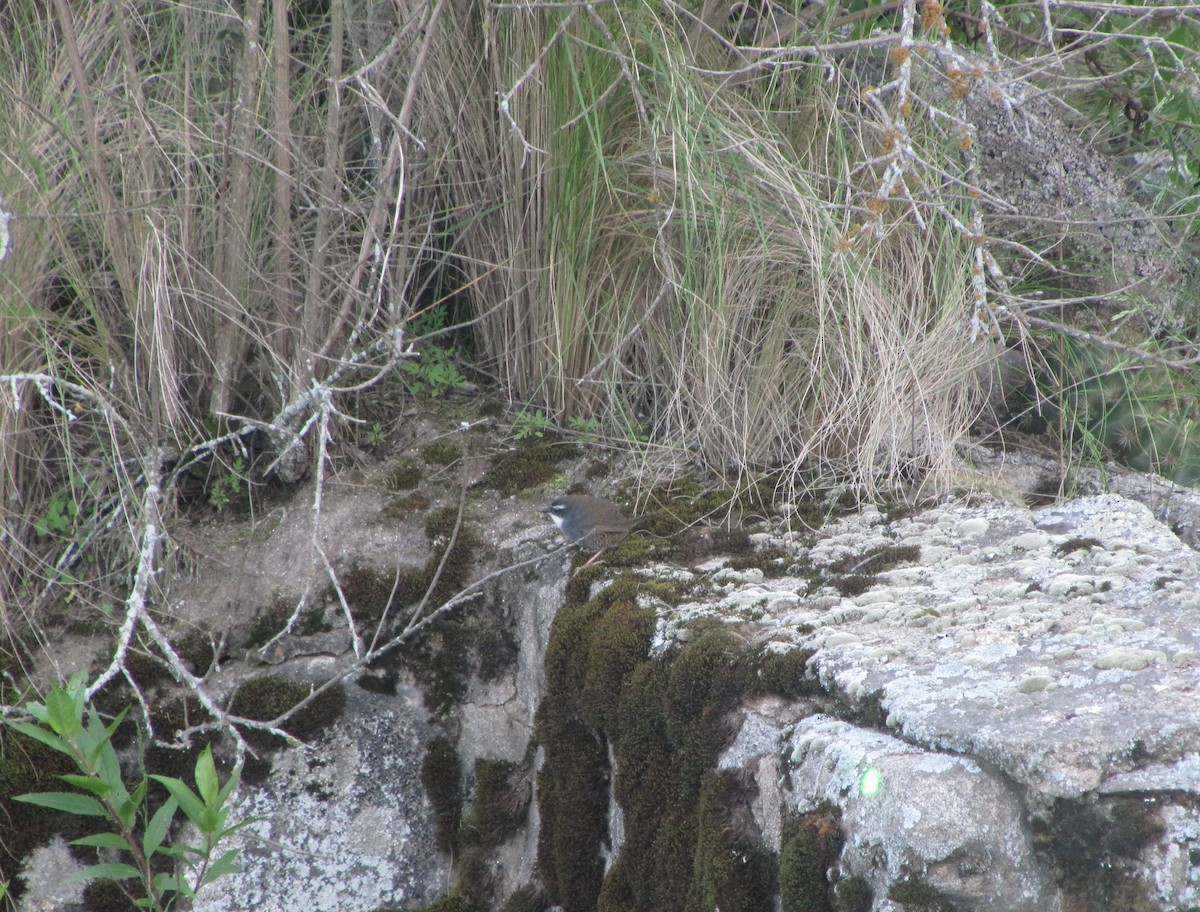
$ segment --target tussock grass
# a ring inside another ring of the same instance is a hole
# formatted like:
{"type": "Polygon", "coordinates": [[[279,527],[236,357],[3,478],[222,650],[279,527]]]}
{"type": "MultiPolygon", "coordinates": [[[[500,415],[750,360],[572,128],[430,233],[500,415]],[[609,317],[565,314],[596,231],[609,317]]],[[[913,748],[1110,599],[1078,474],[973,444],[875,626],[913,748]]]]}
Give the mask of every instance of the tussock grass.
{"type": "Polygon", "coordinates": [[[62,595],[92,605],[123,600],[135,564],[146,559],[139,529],[159,519],[144,514],[148,485],[166,494],[153,508],[171,512],[178,498],[229,473],[234,460],[245,460],[259,482],[270,474],[294,481],[310,470],[307,435],[322,383],[379,370],[404,352],[403,329],[413,310],[405,294],[430,236],[431,214],[403,209],[408,177],[400,138],[411,125],[407,69],[346,73],[347,51],[361,64],[381,53],[416,53],[417,28],[399,29],[387,11],[367,10],[370,20],[347,23],[341,3],[285,22],[287,4],[270,5],[264,22],[207,4],[34,4],[10,4],[0,46],[0,200],[12,218],[10,250],[0,269],[0,477],[5,545],[0,562],[0,610],[33,615],[62,595]]]}
{"type": "Polygon", "coordinates": [[[967,256],[948,231],[895,226],[886,238],[864,252],[840,249],[854,192],[861,128],[835,90],[802,75],[733,79],[715,74],[722,50],[697,20],[672,19],[650,4],[626,5],[591,15],[580,9],[554,16],[543,8],[500,17],[486,39],[503,85],[514,86],[508,129],[479,114],[465,137],[461,184],[483,188],[498,205],[466,223],[461,247],[481,278],[470,287],[480,300],[501,298],[511,306],[479,321],[478,337],[518,396],[537,400],[562,422],[601,417],[616,437],[649,440],[652,466],[698,463],[727,475],[782,465],[792,486],[820,471],[877,489],[908,467],[944,468],[972,413],[971,377],[988,351],[968,344],[965,327],[967,256]],[[489,175],[488,164],[500,160],[511,167],[489,175]]]}

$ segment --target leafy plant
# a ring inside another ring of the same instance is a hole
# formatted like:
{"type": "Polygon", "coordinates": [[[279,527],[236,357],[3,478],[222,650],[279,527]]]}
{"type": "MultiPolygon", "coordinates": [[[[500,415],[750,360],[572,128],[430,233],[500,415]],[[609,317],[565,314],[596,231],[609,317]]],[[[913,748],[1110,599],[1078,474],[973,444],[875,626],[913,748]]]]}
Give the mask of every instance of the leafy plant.
{"type": "Polygon", "coordinates": [[[386,434],[380,422],[376,421],[371,426],[366,433],[366,439],[368,444],[374,446],[379,446],[386,442],[386,434]]]}
{"type": "Polygon", "coordinates": [[[411,378],[409,386],[414,395],[426,395],[430,398],[436,398],[449,389],[460,389],[466,386],[466,379],[457,368],[450,349],[439,346],[429,346],[419,353],[421,357],[400,362],[400,370],[411,378]]]}
{"type": "Polygon", "coordinates": [[[583,418],[582,416],[571,416],[568,420],[568,427],[573,431],[580,434],[595,434],[599,431],[600,425],[599,420],[594,417],[583,418]]]}
{"type": "Polygon", "coordinates": [[[422,344],[422,338],[440,332],[446,328],[446,317],[444,305],[427,309],[412,320],[409,327],[418,347],[418,357],[400,362],[400,370],[411,378],[409,386],[412,393],[418,396],[425,395],[435,399],[448,389],[461,389],[468,383],[455,364],[453,350],[449,347],[430,343],[422,344]]]}
{"type": "Polygon", "coordinates": [[[209,489],[209,502],[218,512],[222,511],[236,495],[240,492],[242,483],[246,480],[244,460],[239,456],[234,458],[228,472],[218,476],[209,489]]]}
{"type": "Polygon", "coordinates": [[[531,411],[523,409],[515,415],[514,426],[514,437],[518,440],[523,440],[533,437],[542,438],[545,432],[553,427],[551,420],[540,410],[531,411]]]}
{"type": "Polygon", "coordinates": [[[78,516],[78,504],[73,497],[54,495],[47,504],[46,513],[34,524],[35,531],[38,536],[43,537],[53,534],[65,535],[69,532],[78,516]]]}
{"type": "Polygon", "coordinates": [[[253,821],[249,819],[229,825],[229,800],[239,781],[240,765],[221,786],[209,745],[199,754],[194,771],[195,790],[178,778],[144,773],[131,790],[122,777],[121,762],[111,742],[114,733],[125,717],[125,709],[106,727],[95,708],[87,703],[85,677],[78,673],[64,686],[49,691],[45,703],[29,702],[25,707],[35,722],[6,721],[9,728],[70,757],[80,772],[59,777],[77,791],[30,793],[16,796],[15,800],[78,816],[105,819],[109,829],[74,840],[71,844],[122,853],[128,860],[101,862],[79,872],[75,879],[139,880],[145,895],[135,901],[139,907],[166,911],[179,898],[193,899],[204,886],[237,869],[238,848],[216,855],[217,846],[231,834],[253,821]],[[200,845],[168,844],[167,837],[179,809],[201,834],[200,845]],[[150,779],[161,784],[171,796],[152,812],[147,797],[150,779]]]}

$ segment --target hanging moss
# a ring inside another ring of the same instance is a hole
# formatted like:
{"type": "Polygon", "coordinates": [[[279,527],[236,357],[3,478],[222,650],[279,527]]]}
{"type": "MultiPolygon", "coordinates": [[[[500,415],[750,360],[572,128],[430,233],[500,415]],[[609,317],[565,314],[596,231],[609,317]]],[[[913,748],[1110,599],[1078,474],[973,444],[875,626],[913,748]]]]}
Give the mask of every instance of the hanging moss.
{"type": "Polygon", "coordinates": [[[861,875],[851,875],[837,880],[834,891],[834,905],[837,912],[871,912],[874,902],[874,892],[866,878],[861,875]]]}
{"type": "Polygon", "coordinates": [[[479,908],[460,895],[451,895],[411,911],[414,912],[480,912],[479,908]]]}
{"type": "Polygon", "coordinates": [[[546,760],[539,778],[539,806],[541,825],[538,836],[539,870],[551,899],[569,912],[585,912],[595,907],[603,872],[599,848],[606,834],[608,794],[607,757],[598,737],[576,717],[543,700],[536,717],[538,736],[546,751],[546,760]]]}
{"type": "Polygon", "coordinates": [[[757,690],[762,693],[771,694],[795,700],[805,696],[812,696],[821,692],[819,681],[807,671],[807,663],[814,653],[811,649],[792,648],[785,652],[775,651],[765,651],[761,653],[757,664],[758,670],[757,690]]]}
{"type": "Polygon", "coordinates": [[[497,846],[516,833],[527,818],[531,793],[522,765],[512,761],[481,758],[475,761],[475,789],[471,809],[461,823],[461,841],[467,844],[486,847],[497,846]]]}
{"type": "Polygon", "coordinates": [[[779,878],[780,896],[783,912],[834,912],[833,891],[827,877],[827,872],[833,864],[841,850],[843,839],[840,823],[840,813],[834,806],[826,804],[807,814],[785,821],[781,838],[781,848],[779,860],[779,878]]]}
{"type": "Polygon", "coordinates": [[[715,909],[724,912],[756,912],[772,908],[776,885],[775,878],[778,863],[774,854],[763,849],[760,834],[748,807],[748,788],[736,771],[718,772],[710,769],[705,775],[698,803],[693,875],[686,908],[690,912],[708,912],[715,909]]]}
{"type": "Polygon", "coordinates": [[[546,658],[547,695],[538,711],[538,736],[547,751],[538,793],[542,825],[538,860],[550,900],[569,912],[704,909],[713,896],[720,896],[724,907],[751,909],[770,891],[772,863],[756,854],[736,853],[745,860],[735,865],[723,824],[716,824],[718,800],[710,801],[706,831],[700,824],[702,782],[732,735],[725,718],[756,677],[740,640],[720,628],[658,660],[647,657],[654,614],[637,606],[638,581],[622,577],[589,602],[569,601],[555,618],[546,658]],[[625,815],[626,842],[607,876],[601,879],[600,850],[607,833],[607,745],[611,742],[620,776],[612,787],[625,815]]]}
{"type": "Polygon", "coordinates": [[[435,819],[435,836],[438,848],[447,853],[452,852],[461,817],[463,798],[460,767],[458,754],[452,742],[444,736],[439,736],[428,744],[420,769],[420,780],[433,807],[435,819]]]}
{"type": "MultiPolygon", "coordinates": [[[[594,909],[603,873],[599,847],[606,834],[609,793],[607,754],[601,732],[584,721],[584,691],[593,716],[606,717],[607,706],[594,685],[588,687],[588,670],[597,671],[605,657],[626,668],[645,658],[652,629],[637,621],[636,581],[623,577],[590,602],[569,599],[554,619],[545,661],[547,695],[537,711],[537,735],[547,754],[539,780],[539,807],[541,818],[538,853],[540,869],[549,899],[569,911],[594,909]],[[602,636],[618,631],[618,643],[608,644],[602,636]],[[613,621],[604,619],[612,611],[613,621]]],[[[620,693],[618,680],[613,693],[620,693]]]]}
{"type": "Polygon", "coordinates": [[[1056,798],[1048,813],[1034,816],[1031,820],[1035,848],[1050,859],[1055,868],[1059,884],[1074,905],[1083,910],[1122,909],[1131,912],[1151,912],[1156,906],[1145,883],[1135,872],[1143,849],[1162,840],[1165,828],[1156,803],[1122,797],[1101,801],[1056,798]]]}
{"type": "Polygon", "coordinates": [[[520,888],[509,897],[502,908],[502,912],[545,912],[551,907],[543,891],[539,885],[530,884],[520,888]]]}

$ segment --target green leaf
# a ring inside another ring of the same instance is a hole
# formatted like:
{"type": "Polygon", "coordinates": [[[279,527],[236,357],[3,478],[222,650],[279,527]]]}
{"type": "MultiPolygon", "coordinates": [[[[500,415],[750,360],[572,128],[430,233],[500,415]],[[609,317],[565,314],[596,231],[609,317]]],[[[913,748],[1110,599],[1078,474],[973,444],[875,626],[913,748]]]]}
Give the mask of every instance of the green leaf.
{"type": "Polygon", "coordinates": [[[69,882],[99,878],[116,880],[141,879],[141,874],[136,867],[124,863],[103,863],[88,867],[74,874],[68,878],[69,882]]]}
{"type": "Polygon", "coordinates": [[[197,885],[197,890],[221,877],[240,871],[241,867],[237,861],[241,850],[232,848],[210,865],[197,885]]]}
{"type": "Polygon", "coordinates": [[[74,695],[63,688],[54,688],[46,696],[46,707],[49,725],[61,736],[68,737],[79,731],[81,727],[81,714],[76,712],[77,702],[74,695]]]}
{"type": "Polygon", "coordinates": [[[35,719],[44,725],[49,725],[49,717],[45,705],[37,702],[29,701],[26,704],[26,711],[35,719]]]}
{"type": "Polygon", "coordinates": [[[207,807],[212,808],[216,803],[219,796],[219,783],[211,752],[211,745],[206,745],[197,760],[195,767],[195,780],[199,794],[207,807]]]}
{"type": "Polygon", "coordinates": [[[114,833],[100,833],[72,840],[69,844],[99,848],[128,851],[130,847],[128,843],[118,835],[114,833]]]}
{"type": "Polygon", "coordinates": [[[166,836],[178,805],[174,798],[170,798],[157,810],[147,825],[143,840],[143,850],[145,855],[149,857],[159,850],[166,836]]]}
{"type": "Polygon", "coordinates": [[[154,892],[160,896],[169,892],[178,893],[184,893],[191,890],[179,872],[173,873],[162,873],[155,875],[152,881],[154,892]]]}
{"type": "Polygon", "coordinates": [[[109,784],[93,776],[85,776],[73,774],[63,774],[59,778],[71,785],[91,792],[99,796],[106,796],[111,790],[109,784]]]}
{"type": "Polygon", "coordinates": [[[44,792],[15,796],[14,800],[38,806],[82,816],[106,816],[106,812],[100,803],[94,798],[74,793],[56,792],[44,792]]]}
{"type": "Polygon", "coordinates": [[[229,778],[225,784],[221,789],[216,803],[223,806],[228,800],[231,794],[235,791],[239,784],[242,771],[242,764],[238,764],[231,773],[229,778]]]}
{"type": "Polygon", "coordinates": [[[185,814],[201,831],[206,833],[211,830],[211,826],[206,829],[205,824],[209,818],[208,810],[198,796],[183,782],[177,778],[151,774],[151,778],[161,783],[176,801],[185,814]]]}
{"type": "MultiPolygon", "coordinates": [[[[144,800],[148,785],[147,779],[143,779],[135,789],[132,795],[126,793],[126,797],[117,808],[117,816],[127,828],[132,828],[138,809],[144,800]]],[[[123,784],[120,791],[124,792],[123,784]]]]}
{"type": "Polygon", "coordinates": [[[213,839],[214,843],[219,841],[245,827],[263,820],[267,818],[260,816],[255,816],[244,819],[227,828],[213,834],[213,839]]]}
{"type": "Polygon", "coordinates": [[[60,738],[55,734],[38,726],[23,722],[8,722],[7,725],[14,730],[51,748],[74,758],[74,754],[70,747],[60,738]]]}

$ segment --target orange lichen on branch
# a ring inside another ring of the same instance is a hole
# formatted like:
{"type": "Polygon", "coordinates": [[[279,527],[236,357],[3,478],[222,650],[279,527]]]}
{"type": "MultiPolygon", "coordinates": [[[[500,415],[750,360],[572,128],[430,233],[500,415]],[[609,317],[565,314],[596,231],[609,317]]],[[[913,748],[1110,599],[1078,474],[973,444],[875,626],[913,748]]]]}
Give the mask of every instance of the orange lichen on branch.
{"type": "Polygon", "coordinates": [[[922,27],[926,29],[932,28],[938,21],[941,17],[943,9],[942,4],[937,0],[926,0],[921,9],[921,17],[922,27]]]}

